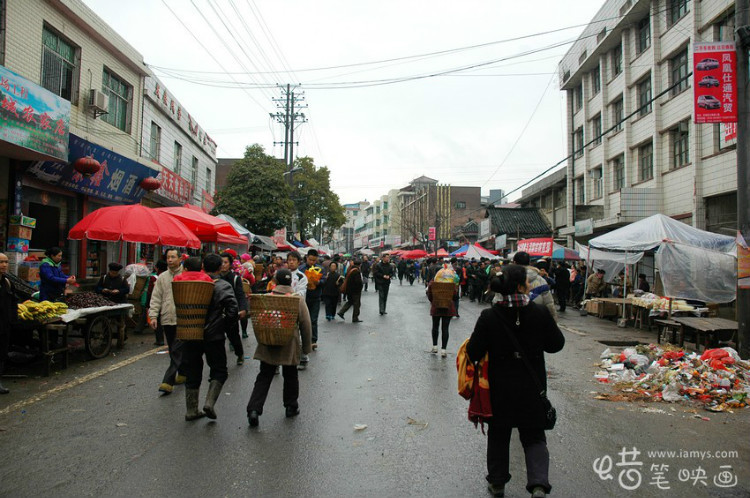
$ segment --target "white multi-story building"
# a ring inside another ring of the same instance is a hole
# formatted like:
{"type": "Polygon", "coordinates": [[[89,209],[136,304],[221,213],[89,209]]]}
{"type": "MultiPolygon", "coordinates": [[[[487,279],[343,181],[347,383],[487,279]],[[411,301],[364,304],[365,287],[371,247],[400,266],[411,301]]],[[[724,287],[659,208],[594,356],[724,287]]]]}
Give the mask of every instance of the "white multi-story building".
{"type": "MultiPolygon", "coordinates": [[[[592,217],[595,234],[658,212],[663,213],[700,228],[724,233],[736,226],[736,143],[725,139],[723,124],[694,124],[693,119],[693,43],[734,40],[734,2],[729,0],[690,1],[686,0],[607,0],[559,64],[561,87],[567,94],[567,123],[569,159],[567,164],[565,206],[576,206],[568,210],[560,235],[573,235],[575,221],[592,217]]],[[[541,199],[542,192],[532,193],[541,199]]]]}
{"type": "Polygon", "coordinates": [[[161,187],[148,197],[163,204],[181,204],[190,203],[200,206],[208,212],[213,208],[213,197],[215,193],[217,165],[216,144],[210,137],[197,123],[195,119],[157,77],[150,76],[145,79],[143,122],[142,155],[150,160],[160,168],[161,187]]]}

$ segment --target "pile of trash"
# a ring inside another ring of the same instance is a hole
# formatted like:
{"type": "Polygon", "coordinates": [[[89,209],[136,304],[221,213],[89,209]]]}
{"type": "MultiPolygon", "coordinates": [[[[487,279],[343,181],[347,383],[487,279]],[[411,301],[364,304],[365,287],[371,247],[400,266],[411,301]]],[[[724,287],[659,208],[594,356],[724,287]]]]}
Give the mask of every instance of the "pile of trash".
{"type": "Polygon", "coordinates": [[[670,345],[648,344],[625,349],[621,352],[612,352],[608,347],[601,355],[600,369],[594,376],[599,382],[612,384],[618,394],[597,394],[596,399],[615,401],[657,401],[676,402],[684,400],[700,401],[708,411],[723,412],[747,407],[750,402],[750,361],[742,360],[737,352],[729,347],[707,350],[701,355],[694,353],[687,354],[682,348],[670,345]]]}

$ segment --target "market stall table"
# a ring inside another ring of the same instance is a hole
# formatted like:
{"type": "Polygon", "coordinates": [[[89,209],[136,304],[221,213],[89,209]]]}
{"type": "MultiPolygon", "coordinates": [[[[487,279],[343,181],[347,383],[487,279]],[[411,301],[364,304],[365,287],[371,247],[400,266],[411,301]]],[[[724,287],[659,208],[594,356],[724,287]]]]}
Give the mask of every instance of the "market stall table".
{"type": "Polygon", "coordinates": [[[701,317],[672,317],[673,321],[681,324],[680,343],[681,347],[684,342],[685,331],[692,330],[695,334],[695,338],[696,348],[699,349],[701,344],[707,349],[713,344],[719,341],[734,341],[738,330],[738,322],[722,318],[714,317],[703,318],[701,317]],[[703,340],[700,339],[703,335],[703,340]]]}

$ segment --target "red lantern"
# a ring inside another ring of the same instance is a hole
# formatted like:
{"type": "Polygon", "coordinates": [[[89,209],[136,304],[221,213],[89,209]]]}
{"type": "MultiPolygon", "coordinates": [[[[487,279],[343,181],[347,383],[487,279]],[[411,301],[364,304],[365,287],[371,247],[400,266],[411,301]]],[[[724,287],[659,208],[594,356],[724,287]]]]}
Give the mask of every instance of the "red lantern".
{"type": "Polygon", "coordinates": [[[74,169],[78,172],[87,177],[92,175],[98,172],[101,166],[99,162],[91,157],[84,157],[76,160],[73,165],[74,169]]]}
{"type": "Polygon", "coordinates": [[[153,191],[159,189],[161,185],[161,183],[157,178],[153,177],[148,177],[143,179],[140,183],[141,188],[147,191],[153,191]]]}

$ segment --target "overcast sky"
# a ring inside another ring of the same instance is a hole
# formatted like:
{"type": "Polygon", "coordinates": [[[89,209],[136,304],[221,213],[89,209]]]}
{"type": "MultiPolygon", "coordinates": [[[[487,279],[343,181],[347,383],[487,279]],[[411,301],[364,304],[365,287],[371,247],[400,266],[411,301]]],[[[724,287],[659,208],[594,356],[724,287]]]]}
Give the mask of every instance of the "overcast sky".
{"type": "Polygon", "coordinates": [[[343,203],[374,199],[422,174],[453,185],[481,186],[485,196],[492,189],[512,190],[565,157],[564,100],[556,73],[557,63],[575,39],[601,6],[602,0],[508,2],[499,0],[455,1],[353,0],[130,0],[125,4],[108,0],[83,0],[142,54],[172,92],[218,144],[218,157],[241,157],[246,146],[258,142],[270,153],[281,158],[283,130],[268,117],[277,110],[272,99],[281,97],[275,84],[298,84],[297,93],[304,93],[308,123],[298,125],[296,155],[313,157],[316,164],[331,169],[332,185],[343,203]]]}

